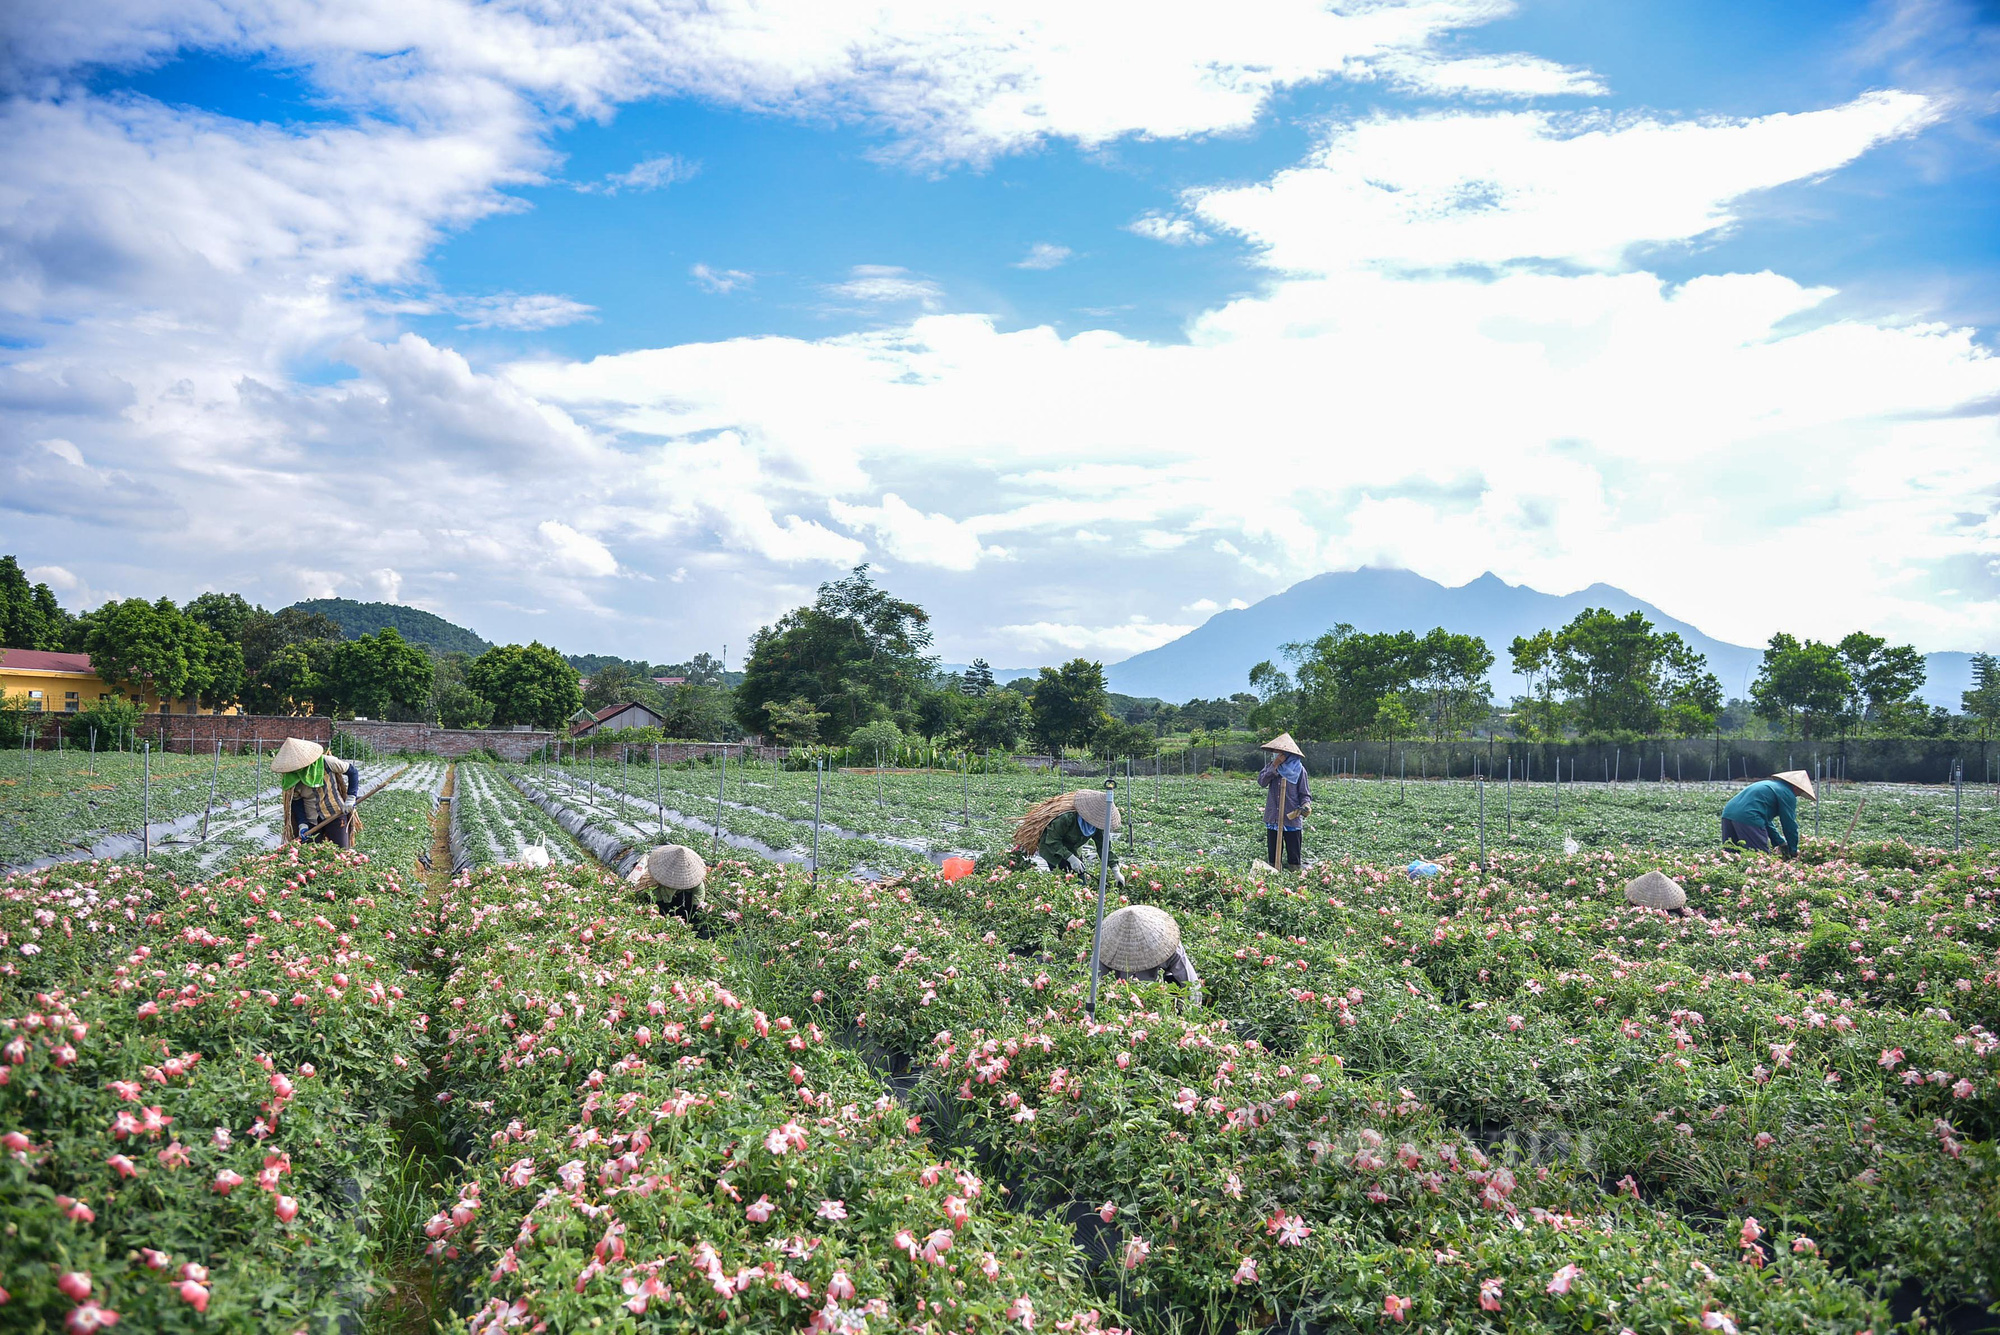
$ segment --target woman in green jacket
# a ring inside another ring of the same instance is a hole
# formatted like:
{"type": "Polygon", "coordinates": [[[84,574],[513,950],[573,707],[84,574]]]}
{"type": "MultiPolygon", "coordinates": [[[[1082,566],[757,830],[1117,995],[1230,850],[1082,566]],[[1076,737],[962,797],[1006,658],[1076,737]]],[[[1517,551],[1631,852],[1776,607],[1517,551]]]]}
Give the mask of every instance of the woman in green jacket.
{"type": "Polygon", "coordinates": [[[1750,784],[1731,799],[1721,812],[1721,829],[1723,842],[1769,852],[1775,845],[1786,859],[1796,857],[1799,847],[1797,797],[1817,798],[1810,776],[1804,770],[1782,772],[1750,784]]]}

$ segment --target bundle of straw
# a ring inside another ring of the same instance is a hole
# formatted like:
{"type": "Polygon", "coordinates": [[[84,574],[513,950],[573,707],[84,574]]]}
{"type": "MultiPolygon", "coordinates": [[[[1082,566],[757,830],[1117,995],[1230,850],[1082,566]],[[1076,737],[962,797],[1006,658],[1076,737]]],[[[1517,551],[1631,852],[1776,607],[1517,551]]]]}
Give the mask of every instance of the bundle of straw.
{"type": "Polygon", "coordinates": [[[1075,793],[1066,792],[1044,800],[1031,807],[1017,825],[1011,845],[1012,850],[1018,853],[1030,855],[1035,853],[1048,826],[1062,815],[1074,811],[1075,793]]]}

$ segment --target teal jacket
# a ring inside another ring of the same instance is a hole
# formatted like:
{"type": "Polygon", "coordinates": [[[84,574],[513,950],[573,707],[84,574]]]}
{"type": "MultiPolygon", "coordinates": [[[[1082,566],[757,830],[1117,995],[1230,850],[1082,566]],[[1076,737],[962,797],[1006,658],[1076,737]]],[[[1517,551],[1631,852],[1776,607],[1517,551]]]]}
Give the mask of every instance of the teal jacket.
{"type": "MultiPolygon", "coordinates": [[[[1084,834],[1078,815],[1073,811],[1066,811],[1049,824],[1040,838],[1037,852],[1049,865],[1052,870],[1064,870],[1067,858],[1072,855],[1081,856],[1085,847],[1097,847],[1098,837],[1084,834]]],[[[1109,866],[1116,869],[1119,861],[1114,840],[1110,849],[1109,866]]]]}
{"type": "Polygon", "coordinates": [[[1776,779],[1764,779],[1750,785],[1734,796],[1722,810],[1722,817],[1742,824],[1762,827],[1770,831],[1775,841],[1794,853],[1798,851],[1797,795],[1790,786],[1776,779]]]}

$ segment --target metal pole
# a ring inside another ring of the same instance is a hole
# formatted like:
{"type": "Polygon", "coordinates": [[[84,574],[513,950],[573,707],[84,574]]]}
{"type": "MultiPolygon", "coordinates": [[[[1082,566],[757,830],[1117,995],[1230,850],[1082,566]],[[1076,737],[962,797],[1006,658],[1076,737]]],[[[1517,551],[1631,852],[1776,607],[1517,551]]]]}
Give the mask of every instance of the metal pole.
{"type": "Polygon", "coordinates": [[[210,797],[205,808],[201,830],[200,842],[205,844],[208,834],[209,821],[215,799],[219,777],[219,764],[222,746],[218,739],[215,744],[215,759],[212,773],[210,797]]]}
{"type": "Polygon", "coordinates": [[[723,807],[725,798],[724,787],[726,776],[727,749],[724,745],[718,764],[718,794],[715,821],[715,831],[712,843],[712,853],[718,853],[723,816],[723,807]]]}
{"type": "Polygon", "coordinates": [[[1954,853],[1961,850],[1960,827],[1962,804],[1963,772],[1962,760],[1955,760],[1954,765],[1954,804],[1953,843],[1954,853]]]}
{"type": "Polygon", "coordinates": [[[1099,831],[1100,872],[1091,962],[1091,988],[1087,1013],[1094,1021],[1101,971],[1099,956],[1108,874],[1111,834],[1111,826],[1116,823],[1115,782],[1107,778],[1105,785],[1107,808],[1104,828],[1099,831]]]}
{"type": "Polygon", "coordinates": [[[962,823],[969,823],[969,754],[961,753],[962,802],[962,823]]]}
{"type": "MultiPolygon", "coordinates": [[[[1126,822],[1128,857],[1135,851],[1135,824],[1131,822],[1126,822]]],[[[1131,759],[1128,755],[1126,762],[1126,779],[1129,792],[1132,787],[1132,766],[1131,759]]]]}
{"type": "Polygon", "coordinates": [[[659,743],[655,742],[653,746],[653,757],[656,785],[656,810],[661,836],[664,837],[666,833],[661,777],[659,743]]]}
{"type": "Polygon", "coordinates": [[[143,744],[142,761],[144,768],[144,802],[142,818],[142,869],[150,860],[150,741],[143,744]]]}
{"type": "Polygon", "coordinates": [[[1511,842],[1511,797],[1512,775],[1512,760],[1510,754],[1508,761],[1505,796],[1506,810],[1506,837],[1511,842]]]}
{"type": "Polygon", "coordinates": [[[256,760],[253,778],[254,782],[253,793],[253,815],[261,820],[261,775],[262,771],[261,754],[261,736],[256,741],[256,760]]]}
{"type": "Polygon", "coordinates": [[[824,778],[824,758],[815,758],[816,783],[811,872],[813,886],[817,886],[818,858],[824,778]]]}
{"type": "Polygon", "coordinates": [[[1481,774],[1476,777],[1478,800],[1478,822],[1480,849],[1480,860],[1483,865],[1486,857],[1486,847],[1484,823],[1485,817],[1484,788],[1485,776],[1481,774]]]}
{"type": "Polygon", "coordinates": [[[883,788],[883,751],[879,742],[876,747],[877,754],[878,806],[884,805],[883,788]]]}

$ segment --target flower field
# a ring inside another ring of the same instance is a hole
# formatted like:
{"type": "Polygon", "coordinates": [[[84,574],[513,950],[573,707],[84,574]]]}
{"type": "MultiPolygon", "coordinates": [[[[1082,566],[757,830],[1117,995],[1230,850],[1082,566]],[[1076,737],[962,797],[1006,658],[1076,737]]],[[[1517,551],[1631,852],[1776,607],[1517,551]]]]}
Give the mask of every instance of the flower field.
{"type": "Polygon", "coordinates": [[[457,785],[453,804],[459,857],[467,867],[482,868],[520,861],[527,846],[541,844],[556,865],[568,865],[582,856],[564,831],[509,784],[496,765],[462,763],[455,767],[457,785]]]}
{"type": "MultiPolygon", "coordinates": [[[[1242,1331],[1886,1332],[1922,1313],[1968,1330],[2000,1292],[2000,866],[1987,854],[1822,839],[1794,864],[1692,848],[1500,849],[1482,866],[1454,849],[1449,807],[1427,815],[1441,876],[1414,881],[1398,863],[1327,855],[1304,876],[1249,875],[1234,858],[1147,858],[1144,795],[1127,897],[1173,910],[1204,982],[1200,1003],[1166,985],[1110,983],[1088,1015],[1091,885],[1006,871],[946,883],[925,864],[883,883],[811,876],[794,863],[721,861],[693,928],[641,904],[595,864],[418,873],[444,768],[420,761],[366,807],[361,849],[258,852],[223,872],[76,862],[6,879],[0,918],[0,1328],[283,1329],[615,1330],[1242,1331]],[[1689,887],[1686,918],[1626,906],[1623,881],[1656,865],[1689,887]]],[[[458,764],[453,807],[499,864],[530,835],[580,859],[491,764],[458,764]]],[[[598,775],[549,778],[551,789],[650,839],[659,823],[598,775]]],[[[1164,785],[1152,820],[1201,840],[1231,817],[1169,809],[1164,785]]],[[[842,828],[865,824],[858,782],[842,828]]]]}

